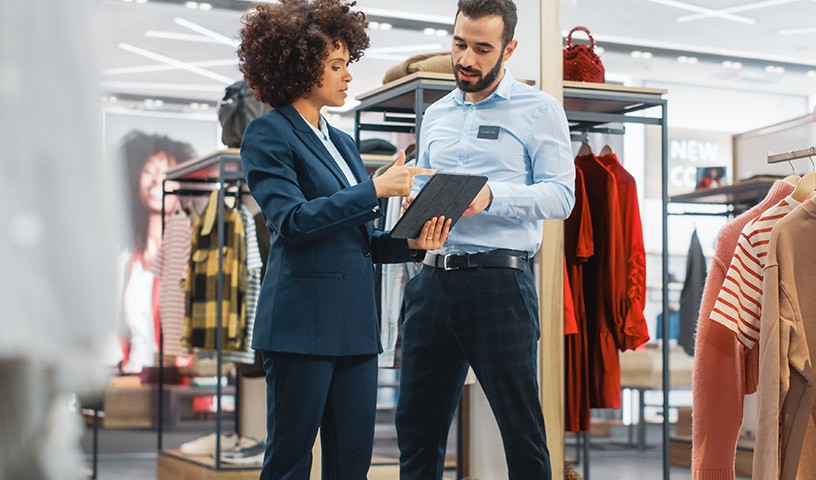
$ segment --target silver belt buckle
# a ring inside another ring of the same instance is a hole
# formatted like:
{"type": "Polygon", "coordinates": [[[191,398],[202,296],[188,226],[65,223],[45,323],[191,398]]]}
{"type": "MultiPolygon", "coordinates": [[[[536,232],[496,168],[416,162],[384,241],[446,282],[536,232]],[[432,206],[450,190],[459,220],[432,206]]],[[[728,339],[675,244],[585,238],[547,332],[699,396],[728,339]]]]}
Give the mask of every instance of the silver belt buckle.
{"type": "Polygon", "coordinates": [[[442,268],[447,271],[459,269],[459,267],[455,266],[449,266],[448,261],[451,257],[455,256],[451,254],[447,254],[443,256],[443,264],[442,268]]]}

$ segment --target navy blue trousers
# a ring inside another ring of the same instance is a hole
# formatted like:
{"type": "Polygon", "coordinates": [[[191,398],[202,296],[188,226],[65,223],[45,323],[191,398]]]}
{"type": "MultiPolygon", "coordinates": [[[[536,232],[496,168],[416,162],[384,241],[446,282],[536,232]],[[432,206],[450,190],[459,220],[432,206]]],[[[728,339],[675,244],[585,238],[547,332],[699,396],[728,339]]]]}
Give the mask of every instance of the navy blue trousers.
{"type": "Polygon", "coordinates": [[[267,388],[267,443],[260,480],[308,480],[312,462],[312,449],[319,427],[322,447],[322,479],[327,480],[364,480],[371,464],[376,410],[377,355],[339,357],[327,357],[282,353],[262,352],[267,388]]]}
{"type": "Polygon", "coordinates": [[[396,418],[402,480],[421,480],[442,479],[447,437],[453,416],[460,399],[469,363],[485,392],[501,433],[510,479],[551,479],[550,459],[546,443],[545,427],[538,394],[537,367],[537,342],[539,338],[538,303],[532,272],[529,267],[524,271],[507,268],[480,268],[446,271],[425,266],[406,286],[400,388],[396,418]]]}

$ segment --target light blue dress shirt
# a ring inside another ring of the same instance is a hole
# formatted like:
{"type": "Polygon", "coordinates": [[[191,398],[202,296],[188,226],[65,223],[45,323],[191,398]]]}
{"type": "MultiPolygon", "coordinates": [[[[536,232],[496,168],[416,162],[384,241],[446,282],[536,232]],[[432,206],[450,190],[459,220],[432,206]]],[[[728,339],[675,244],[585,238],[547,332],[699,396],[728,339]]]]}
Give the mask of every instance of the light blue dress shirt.
{"type": "Polygon", "coordinates": [[[323,116],[319,115],[319,123],[320,129],[316,128],[304,118],[305,121],[327,149],[330,154],[348,181],[350,186],[354,186],[358,183],[346,161],[332,141],[329,135],[328,125],[323,116]]]}
{"type": "MultiPolygon", "coordinates": [[[[574,206],[575,173],[568,126],[562,105],[553,97],[535,88],[515,81],[506,69],[497,89],[487,98],[475,104],[465,100],[463,91],[457,88],[427,109],[421,127],[418,167],[435,169],[440,173],[454,173],[486,176],[494,198],[488,210],[459,220],[452,230],[443,248],[433,253],[476,253],[499,248],[525,251],[532,256],[538,249],[543,238],[543,219],[566,219],[574,206]]],[[[414,194],[423,186],[428,177],[415,177],[414,194]]]]}

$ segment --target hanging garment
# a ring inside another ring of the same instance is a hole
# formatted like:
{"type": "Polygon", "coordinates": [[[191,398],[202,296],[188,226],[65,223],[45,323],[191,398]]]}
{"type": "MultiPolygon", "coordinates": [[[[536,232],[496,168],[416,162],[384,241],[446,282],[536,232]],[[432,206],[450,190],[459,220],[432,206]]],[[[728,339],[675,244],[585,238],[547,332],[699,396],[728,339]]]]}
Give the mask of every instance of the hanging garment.
{"type": "Polygon", "coordinates": [[[757,364],[757,348],[746,352],[734,334],[718,323],[710,321],[710,316],[735,250],[741,231],[745,225],[792,192],[794,186],[778,180],[759,204],[740,215],[723,227],[718,235],[715,253],[706,282],[700,312],[695,345],[693,384],[692,472],[695,479],[704,480],[715,480],[734,477],[736,447],[743,418],[743,408],[744,395],[755,392],[758,372],[750,367],[757,364]]]}
{"type": "Polygon", "coordinates": [[[126,269],[124,289],[122,295],[122,316],[124,325],[127,329],[128,335],[126,354],[121,366],[125,372],[134,373],[141,372],[143,368],[154,364],[158,346],[156,339],[155,325],[157,320],[154,306],[158,304],[158,299],[154,295],[156,278],[150,271],[145,269],[141,254],[137,253],[132,256],[126,269]]]}
{"type": "Polygon", "coordinates": [[[621,308],[625,303],[625,289],[619,280],[621,270],[625,268],[623,264],[622,228],[618,194],[615,178],[593,154],[576,158],[576,167],[582,171],[592,223],[594,254],[586,263],[583,270],[583,287],[587,321],[587,347],[589,364],[590,402],[592,408],[621,408],[620,364],[615,332],[619,332],[622,321],[621,308]]]}
{"type": "Polygon", "coordinates": [[[619,349],[623,351],[637,348],[649,340],[648,329],[644,314],[646,299],[646,259],[636,182],[633,176],[621,164],[616,154],[610,153],[599,157],[599,161],[612,173],[617,186],[621,227],[621,252],[623,256],[620,265],[616,270],[618,281],[625,289],[617,321],[616,340],[619,349]]]}
{"type": "Polygon", "coordinates": [[[774,225],[801,204],[789,195],[743,228],[732,260],[721,290],[711,314],[711,319],[735,333],[740,341],[750,350],[759,338],[760,324],[763,268],[768,251],[769,242],[774,225]]]}
{"type": "Polygon", "coordinates": [[[246,206],[242,205],[238,210],[245,230],[244,238],[246,243],[246,264],[245,269],[247,277],[246,282],[246,292],[244,298],[245,308],[244,347],[242,351],[227,352],[223,357],[223,361],[247,364],[253,364],[255,360],[255,351],[251,348],[257,302],[260,291],[262,263],[256,231],[256,225],[252,214],[246,206]]]}
{"type": "Polygon", "coordinates": [[[565,258],[563,275],[564,281],[563,285],[564,287],[564,335],[573,335],[578,333],[578,328],[575,310],[575,306],[571,289],[568,279],[568,274],[566,260],[565,258]]]}
{"type": "MultiPolygon", "coordinates": [[[[182,338],[182,346],[216,350],[217,311],[217,283],[219,268],[218,232],[217,224],[218,190],[211,194],[205,213],[193,225],[193,238],[191,246],[191,256],[186,283],[185,302],[185,329],[182,338]]],[[[242,349],[245,338],[245,307],[244,298],[246,291],[246,247],[244,227],[237,209],[222,206],[224,223],[224,244],[221,251],[223,276],[221,313],[222,317],[222,346],[224,351],[242,349]]]]}
{"type": "Polygon", "coordinates": [[[679,335],[678,342],[685,352],[692,356],[694,355],[694,338],[707,274],[706,261],[699,238],[695,229],[692,236],[687,258],[686,276],[680,299],[679,322],[679,335]]]}
{"type": "Polygon", "coordinates": [[[565,337],[565,429],[572,432],[587,431],[590,426],[590,392],[587,321],[587,316],[584,297],[583,276],[584,265],[594,253],[592,221],[583,175],[580,169],[576,169],[575,190],[575,204],[571,215],[566,219],[564,227],[565,235],[565,259],[567,270],[564,285],[569,287],[576,324],[576,334],[565,337]]]}
{"type": "Polygon", "coordinates": [[[159,298],[164,354],[181,356],[190,353],[180,344],[184,328],[185,300],[185,285],[190,256],[192,236],[192,227],[190,219],[183,211],[179,210],[168,219],[165,225],[161,246],[151,268],[152,273],[160,279],[159,292],[159,298]]]}
{"type": "Polygon", "coordinates": [[[814,251],[816,235],[816,203],[807,200],[803,205],[779,221],[773,229],[764,272],[761,319],[758,397],[758,430],[754,449],[752,478],[759,480],[802,480],[816,478],[816,431],[814,427],[816,387],[813,368],[816,357],[816,258],[814,251]]]}

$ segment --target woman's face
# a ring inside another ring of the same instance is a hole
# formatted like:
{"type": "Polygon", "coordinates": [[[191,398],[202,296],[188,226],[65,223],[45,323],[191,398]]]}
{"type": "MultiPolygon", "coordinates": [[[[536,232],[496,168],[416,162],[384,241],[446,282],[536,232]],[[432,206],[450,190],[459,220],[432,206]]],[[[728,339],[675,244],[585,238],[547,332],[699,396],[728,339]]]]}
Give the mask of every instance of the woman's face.
{"type": "Polygon", "coordinates": [[[140,175],[140,199],[143,205],[153,212],[160,212],[162,205],[162,182],[168,169],[177,163],[163,151],[150,156],[145,162],[140,175]]]}
{"type": "Polygon", "coordinates": [[[323,106],[331,106],[336,107],[343,106],[347,95],[348,84],[353,79],[347,68],[349,63],[349,55],[347,47],[344,42],[339,42],[339,47],[330,46],[330,52],[323,64],[323,73],[318,85],[314,86],[308,95],[309,100],[319,108],[323,106]]]}

